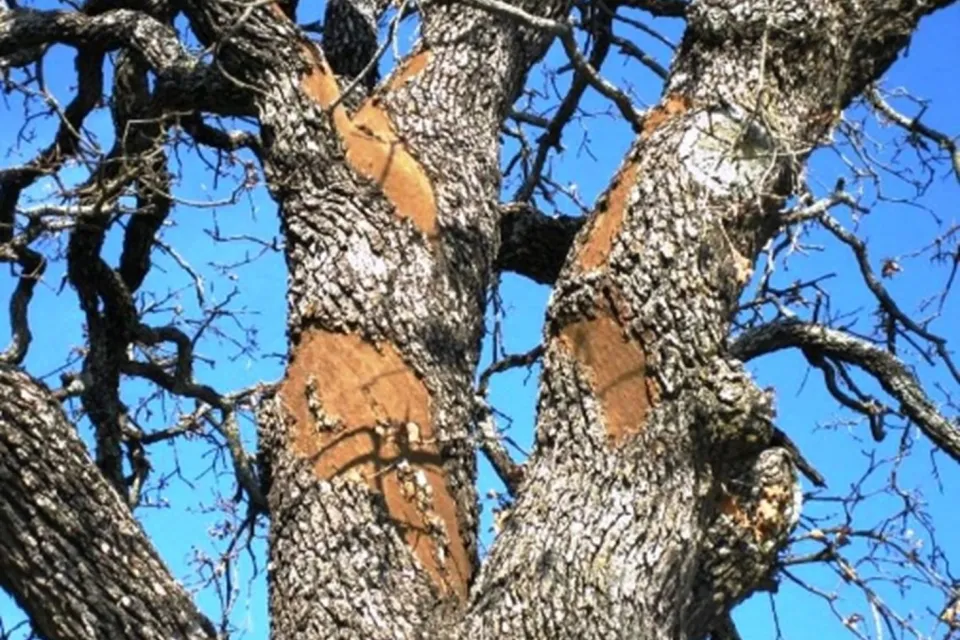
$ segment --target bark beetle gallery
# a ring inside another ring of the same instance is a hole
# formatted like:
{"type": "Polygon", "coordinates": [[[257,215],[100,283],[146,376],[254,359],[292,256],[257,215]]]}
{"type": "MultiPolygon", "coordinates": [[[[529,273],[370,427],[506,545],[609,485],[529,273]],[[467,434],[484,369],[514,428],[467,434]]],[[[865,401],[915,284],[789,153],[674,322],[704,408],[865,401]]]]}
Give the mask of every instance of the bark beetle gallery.
{"type": "MultiPolygon", "coordinates": [[[[141,378],[172,396],[196,400],[232,459],[239,493],[254,517],[269,517],[270,634],[276,638],[736,638],[728,612],[752,593],[770,587],[802,506],[798,473],[822,481],[775,423],[772,392],[757,387],[743,367],[753,357],[785,348],[801,349],[833,389],[848,365],[871,375],[911,422],[954,461],[960,461],[960,430],[932,401],[893,350],[815,321],[777,320],[733,334],[733,321],[764,246],[791,225],[816,220],[852,250],[893,331],[925,343],[959,380],[944,341],[900,311],[870,268],[864,244],[829,217],[831,206],[851,203],[842,186],[819,202],[804,190],[803,171],[810,153],[826,141],[844,109],[862,94],[890,110],[873,85],[904,50],[919,21],[949,0],[615,0],[611,2],[460,0],[392,3],[387,0],[329,0],[322,25],[298,23],[297,0],[242,2],[222,0],[90,0],[66,11],[19,6],[0,2],[0,64],[8,75],[27,73],[57,43],[75,49],[76,90],[51,144],[29,163],[0,170],[1,259],[19,266],[10,308],[13,338],[0,366],[0,581],[46,638],[210,638],[223,636],[169,572],[132,515],[148,471],[147,446],[182,433],[143,433],[120,398],[121,380],[141,378]],[[184,135],[203,148],[253,154],[279,211],[288,276],[288,362],[282,381],[250,391],[223,394],[193,376],[195,339],[178,326],[151,326],[137,303],[160,229],[174,209],[168,151],[184,135]],[[543,136],[551,149],[588,86],[609,98],[637,135],[606,191],[586,219],[551,218],[533,208],[543,160],[515,202],[501,203],[501,130],[534,67],[555,42],[567,54],[575,79],[543,136]],[[502,367],[542,361],[535,449],[521,465],[500,444],[475,383],[489,290],[503,270],[553,285],[541,348],[502,367]],[[31,342],[26,309],[49,259],[34,243],[53,236],[66,238],[66,277],[79,299],[87,332],[80,367],[53,391],[21,368],[31,342]],[[596,72],[613,42],[619,11],[684,19],[684,37],[665,76],[660,102],[643,112],[596,72]],[[83,121],[103,100],[106,68],[116,142],[82,184],[42,215],[26,212],[29,188],[84,155],[83,121]],[[489,553],[479,562],[475,448],[486,452],[513,495],[510,510],[489,553]],[[380,82],[383,16],[419,24],[418,44],[380,82]],[[92,459],[61,404],[76,397],[94,433],[92,459]],[[103,258],[105,238],[131,200],[118,267],[103,258]],[[258,454],[244,451],[236,415],[252,408],[258,417],[258,454]],[[214,126],[218,115],[256,124],[233,132],[214,126]],[[578,30],[594,39],[588,56],[579,50],[578,30]]],[[[957,154],[950,138],[907,118],[901,125],[957,154]]],[[[878,406],[847,398],[882,435],[878,406]]]]}

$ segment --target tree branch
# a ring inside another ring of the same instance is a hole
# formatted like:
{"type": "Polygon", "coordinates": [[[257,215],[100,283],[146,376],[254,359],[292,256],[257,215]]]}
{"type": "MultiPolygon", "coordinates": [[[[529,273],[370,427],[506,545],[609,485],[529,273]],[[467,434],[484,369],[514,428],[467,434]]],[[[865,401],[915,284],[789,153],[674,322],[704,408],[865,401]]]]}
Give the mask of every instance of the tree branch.
{"type": "Polygon", "coordinates": [[[949,153],[953,170],[958,181],[960,181],[960,149],[954,139],[949,136],[922,123],[919,116],[910,118],[894,109],[890,104],[885,101],[876,86],[870,86],[865,93],[866,99],[874,108],[888,120],[912,134],[926,137],[935,143],[942,149],[949,153]]]}
{"type": "Polygon", "coordinates": [[[639,132],[642,128],[643,117],[634,107],[629,96],[601,76],[595,67],[584,57],[577,44],[573,26],[568,22],[546,18],[529,13],[522,9],[498,0],[458,0],[462,4],[485,10],[497,15],[515,20],[527,26],[556,36],[560,41],[573,67],[586,78],[590,85],[601,94],[614,102],[624,119],[631,124],[635,131],[639,132]]]}
{"type": "Polygon", "coordinates": [[[819,222],[839,240],[850,247],[855,256],[862,275],[867,286],[877,299],[882,310],[909,330],[931,343],[938,354],[945,364],[955,380],[960,384],[960,372],[946,347],[946,340],[919,325],[907,314],[902,311],[872,269],[868,257],[866,244],[858,237],[844,228],[838,221],[824,211],[818,216],[819,222]]]}
{"type": "Polygon", "coordinates": [[[745,361],[780,350],[793,347],[819,350],[823,354],[839,361],[859,367],[873,376],[885,391],[900,402],[900,410],[917,425],[920,430],[948,455],[960,463],[960,428],[940,413],[924,392],[918,380],[899,359],[888,352],[864,340],[838,330],[819,325],[795,321],[785,321],[770,324],[746,331],[734,340],[730,347],[731,354],[745,361]]]}
{"type": "MultiPolygon", "coordinates": [[[[323,51],[332,70],[339,75],[362,82],[368,90],[373,88],[379,79],[379,73],[376,67],[377,61],[378,38],[377,21],[389,5],[389,0],[330,0],[327,4],[324,17],[323,34],[323,51]]],[[[397,23],[400,18],[400,12],[397,17],[397,23]]]]}
{"type": "Polygon", "coordinates": [[[541,284],[552,284],[557,278],[576,235],[584,223],[585,218],[567,216],[551,217],[525,203],[512,203],[501,206],[501,243],[496,264],[498,269],[523,275],[541,284]]]}
{"type": "Polygon", "coordinates": [[[192,71],[198,62],[181,44],[172,28],[142,12],[122,9],[91,16],[76,12],[17,9],[0,15],[0,56],[43,45],[58,43],[103,51],[127,46],[141,54],[154,71],[162,75],[176,70],[192,71]]]}
{"type": "Polygon", "coordinates": [[[0,367],[0,583],[29,615],[36,631],[47,637],[96,640],[103,638],[157,639],[217,637],[212,623],[199,612],[184,589],[174,580],[121,499],[95,468],[77,434],[48,389],[24,373],[0,367]]]}

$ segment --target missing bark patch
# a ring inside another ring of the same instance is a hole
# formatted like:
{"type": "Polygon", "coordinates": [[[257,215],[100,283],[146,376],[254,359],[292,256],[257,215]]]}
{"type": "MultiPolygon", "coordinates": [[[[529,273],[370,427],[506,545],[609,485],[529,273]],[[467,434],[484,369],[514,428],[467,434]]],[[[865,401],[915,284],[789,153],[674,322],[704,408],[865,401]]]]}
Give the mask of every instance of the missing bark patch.
{"type": "MultiPolygon", "coordinates": [[[[395,209],[400,218],[409,220],[428,237],[435,237],[437,230],[437,206],[432,184],[423,167],[410,153],[394,129],[391,119],[377,96],[367,100],[351,120],[342,104],[336,107],[332,115],[334,125],[345,147],[347,162],[354,171],[377,184],[395,209]]],[[[306,46],[310,70],[303,78],[302,89],[308,96],[325,109],[336,102],[340,95],[339,87],[329,66],[311,47],[306,46]]],[[[405,62],[407,66],[390,82],[389,89],[418,73],[427,63],[427,53],[423,52],[405,62]]]]}
{"type": "MultiPolygon", "coordinates": [[[[596,269],[606,264],[617,236],[622,226],[628,203],[628,197],[638,178],[637,163],[628,160],[627,164],[619,171],[612,184],[599,202],[590,224],[586,238],[578,250],[576,260],[582,270],[596,269]]],[[[647,139],[660,127],[670,120],[688,111],[692,105],[688,98],[679,94],[669,94],[660,105],[650,110],[644,119],[641,134],[641,139],[647,139]]]]}
{"type": "Polygon", "coordinates": [[[738,528],[749,533],[755,543],[762,545],[774,541],[781,533],[791,528],[787,515],[794,499],[794,493],[790,488],[771,486],[761,489],[759,500],[749,510],[741,505],[741,501],[734,495],[726,494],[722,497],[720,504],[720,513],[727,517],[738,528]]]}
{"type": "Polygon", "coordinates": [[[693,106],[688,97],[679,94],[673,93],[667,95],[661,104],[651,109],[644,119],[641,134],[641,138],[648,139],[659,128],[664,124],[675,117],[684,113],[693,106]]]}
{"type": "Polygon", "coordinates": [[[307,331],[296,348],[279,394],[284,407],[296,419],[291,444],[296,455],[312,460],[317,477],[326,480],[344,477],[360,479],[383,498],[389,518],[440,590],[465,599],[472,563],[458,525],[456,500],[446,484],[440,448],[435,438],[429,394],[424,384],[391,344],[374,345],[353,334],[307,331]]]}
{"type": "Polygon", "coordinates": [[[601,407],[607,435],[612,442],[618,443],[642,430],[654,396],[654,382],[647,377],[645,352],[637,341],[627,336],[624,328],[608,309],[594,317],[569,324],[562,329],[559,339],[567,351],[588,374],[592,389],[601,407]]]}
{"type": "Polygon", "coordinates": [[[612,250],[613,244],[622,226],[627,205],[627,199],[637,180],[637,165],[631,161],[618,173],[612,185],[602,198],[593,217],[587,236],[577,255],[577,261],[581,269],[586,270],[595,269],[605,265],[612,250]]]}
{"type": "Polygon", "coordinates": [[[340,93],[334,74],[326,62],[315,50],[312,45],[304,45],[303,50],[304,55],[309,65],[309,70],[302,80],[302,90],[313,100],[324,108],[328,107],[336,101],[340,93]]]}
{"type": "Polygon", "coordinates": [[[400,64],[387,85],[387,90],[390,91],[397,89],[410,79],[420,74],[427,65],[430,59],[429,50],[425,49],[409,57],[400,64]]]}
{"type": "Polygon", "coordinates": [[[346,146],[348,163],[359,173],[377,183],[394,206],[399,217],[411,220],[428,238],[436,235],[437,211],[432,185],[422,166],[408,151],[393,129],[388,115],[381,105],[375,99],[366,101],[349,125],[339,130],[346,146]]]}

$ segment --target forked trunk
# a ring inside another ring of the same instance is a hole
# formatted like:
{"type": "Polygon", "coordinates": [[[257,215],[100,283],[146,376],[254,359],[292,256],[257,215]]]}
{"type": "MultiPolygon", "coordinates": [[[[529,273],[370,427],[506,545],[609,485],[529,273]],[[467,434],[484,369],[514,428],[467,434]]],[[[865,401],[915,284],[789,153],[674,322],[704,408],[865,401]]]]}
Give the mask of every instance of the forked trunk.
{"type": "MultiPolygon", "coordinates": [[[[637,139],[566,260],[549,305],[534,451],[502,531],[481,567],[477,552],[474,377],[482,336],[485,301],[497,264],[501,229],[499,129],[528,72],[563,25],[569,2],[526,0],[507,5],[489,0],[422,4],[423,40],[369,98],[344,100],[332,68],[363,73],[365,61],[327,59],[301,36],[280,6],[185,0],[181,4],[195,32],[251,101],[262,127],[262,158],[270,189],[280,206],[288,261],[290,358],[284,381],[260,411],[260,442],[270,515],[270,608],[274,639],[330,638],[702,638],[723,625],[731,607],[768,582],[778,554],[799,514],[799,487],[792,454],[775,443],[771,395],[759,389],[726,349],[730,320],[762,245],[778,227],[777,212],[798,189],[806,159],[854,96],[890,66],[921,18],[946,1],[702,0],[688,5],[686,32],[661,100],[638,124],[637,139]],[[546,27],[515,13],[511,6],[550,19],[546,27]]],[[[95,505],[107,482],[79,480],[96,471],[71,439],[66,456],[49,470],[45,492],[3,480],[0,500],[0,564],[3,586],[20,595],[39,629],[52,637],[135,637],[141,619],[152,638],[206,636],[211,629],[166,574],[119,500],[95,505]],[[35,594],[60,580],[64,549],[52,546],[38,562],[21,512],[10,509],[22,493],[22,508],[38,512],[67,499],[80,506],[79,523],[103,536],[84,559],[117,573],[90,578],[84,604],[35,594]],[[125,576],[110,551],[125,543],[134,562],[125,576]],[[164,592],[150,606],[138,605],[143,583],[164,592]]],[[[0,371],[0,476],[48,455],[35,444],[39,427],[61,433],[64,419],[47,391],[19,373],[0,371]]],[[[333,53],[349,56],[348,38],[329,36],[333,53]]],[[[530,273],[554,272],[534,255],[530,273]]],[[[356,31],[373,32],[368,14],[361,14],[356,31]]],[[[521,251],[506,260],[516,269],[525,258],[521,251]]]]}

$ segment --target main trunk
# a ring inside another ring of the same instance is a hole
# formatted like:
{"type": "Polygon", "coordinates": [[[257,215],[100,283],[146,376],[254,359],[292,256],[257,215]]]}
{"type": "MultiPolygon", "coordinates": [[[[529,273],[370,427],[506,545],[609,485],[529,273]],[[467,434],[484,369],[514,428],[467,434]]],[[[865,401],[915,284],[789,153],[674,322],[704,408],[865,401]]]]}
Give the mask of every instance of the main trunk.
{"type": "MultiPolygon", "coordinates": [[[[482,338],[484,306],[498,245],[498,128],[532,61],[541,55],[549,37],[478,11],[456,7],[426,12],[422,42],[370,98],[351,111],[339,103],[340,89],[326,61],[310,48],[300,51],[306,65],[260,107],[271,145],[265,164],[280,206],[288,243],[290,360],[282,387],[261,413],[261,442],[266,456],[271,522],[271,615],[275,637],[329,637],[333,632],[367,638],[408,636],[464,602],[477,565],[477,514],[473,433],[473,379],[482,338]]],[[[546,15],[564,10],[559,3],[530,3],[546,15]]]]}
{"type": "MultiPolygon", "coordinates": [[[[258,149],[284,225],[289,281],[290,358],[283,384],[260,412],[260,442],[270,515],[270,610],[275,638],[701,638],[722,625],[730,608],[768,581],[778,553],[799,514],[798,484],[791,454],[774,444],[772,403],[724,348],[730,320],[763,242],[778,228],[777,212],[796,189],[807,156],[852,98],[889,66],[922,16],[946,2],[873,1],[703,0],[689,5],[687,30],[660,103],[648,112],[632,148],[566,260],[548,308],[536,440],[511,512],[482,569],[478,560],[473,379],[482,336],[485,298],[498,260],[499,128],[529,70],[563,24],[539,28],[496,2],[422,3],[422,42],[370,96],[342,98],[338,73],[363,73],[368,61],[335,59],[374,50],[343,44],[373,31],[370,15],[386,3],[367,1],[349,38],[329,34],[331,59],[305,40],[279,5],[184,0],[176,5],[260,118],[262,142],[258,149]]],[[[3,586],[18,595],[42,633],[57,637],[205,637],[214,632],[165,571],[124,506],[89,461],[48,391],[20,373],[0,369],[0,564],[3,586]],[[82,541],[79,571],[62,571],[76,541],[82,541]],[[59,460],[39,445],[45,435],[66,446],[59,460]],[[35,516],[52,525],[40,531],[46,557],[36,555],[35,516]],[[73,588],[79,584],[81,598],[57,597],[73,588]]],[[[563,19],[572,2],[524,0],[510,5],[552,20],[563,19]]]]}

